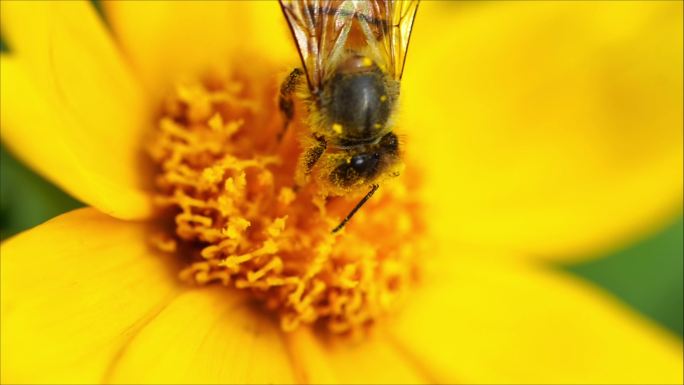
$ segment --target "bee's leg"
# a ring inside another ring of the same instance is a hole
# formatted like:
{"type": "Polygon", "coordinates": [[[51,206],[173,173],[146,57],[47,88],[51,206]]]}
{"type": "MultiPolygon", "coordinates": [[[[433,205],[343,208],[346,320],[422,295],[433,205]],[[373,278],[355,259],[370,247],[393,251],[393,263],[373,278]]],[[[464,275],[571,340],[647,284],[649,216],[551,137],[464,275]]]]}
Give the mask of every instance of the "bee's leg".
{"type": "Polygon", "coordinates": [[[301,185],[305,184],[313,168],[327,148],[327,143],[325,137],[317,135],[313,135],[313,137],[318,143],[310,147],[306,152],[302,154],[302,158],[300,158],[300,165],[296,179],[296,183],[293,190],[297,191],[301,185]]]}
{"type": "Polygon", "coordinates": [[[315,146],[311,147],[305,154],[304,163],[304,173],[308,176],[317,162],[323,154],[327,148],[327,143],[324,136],[315,135],[312,137],[318,141],[318,142],[315,146]]]}
{"type": "Polygon", "coordinates": [[[284,118],[284,125],[282,130],[278,134],[278,142],[280,142],[285,134],[294,115],[294,102],[293,98],[297,85],[301,82],[301,78],[304,73],[300,68],[295,68],[282,83],[279,95],[279,108],[283,114],[284,118]]]}
{"type": "Polygon", "coordinates": [[[335,227],[332,231],[333,234],[337,232],[343,228],[346,224],[353,216],[372,196],[376,192],[379,187],[379,184],[373,184],[370,190],[357,204],[342,221],[340,224],[335,227]]]}

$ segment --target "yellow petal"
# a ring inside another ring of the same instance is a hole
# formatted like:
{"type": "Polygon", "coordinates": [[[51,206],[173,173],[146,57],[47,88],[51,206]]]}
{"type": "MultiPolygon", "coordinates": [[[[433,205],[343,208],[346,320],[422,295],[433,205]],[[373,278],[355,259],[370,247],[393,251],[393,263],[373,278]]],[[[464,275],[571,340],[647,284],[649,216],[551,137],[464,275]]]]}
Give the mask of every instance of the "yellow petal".
{"type": "Polygon", "coordinates": [[[93,383],[102,381],[110,366],[130,339],[176,295],[178,289],[176,277],[169,260],[148,250],[143,225],[114,220],[90,207],[65,214],[9,240],[1,245],[1,365],[2,383],[93,383]]]}
{"type": "Polygon", "coordinates": [[[176,78],[188,75],[197,76],[198,72],[209,69],[230,67],[237,63],[243,64],[251,60],[272,60],[281,62],[283,66],[298,65],[298,58],[278,4],[274,2],[196,1],[132,1],[108,1],[104,3],[106,15],[122,47],[140,73],[145,83],[153,93],[157,94],[176,78]]]}
{"type": "Polygon", "coordinates": [[[141,164],[140,139],[146,128],[144,118],[147,110],[141,91],[91,6],[86,2],[38,2],[2,1],[2,25],[11,53],[2,55],[1,110],[2,139],[14,153],[36,170],[77,198],[119,218],[143,217],[150,213],[150,204],[145,188],[147,184],[141,164]]]}
{"type": "Polygon", "coordinates": [[[554,258],[601,252],[644,232],[654,230],[678,213],[682,205],[682,113],[682,2],[609,2],[425,2],[418,13],[405,70],[402,89],[403,127],[409,134],[405,144],[427,171],[428,200],[433,206],[429,218],[435,229],[452,241],[520,251],[516,255],[554,258]]]}
{"type": "Polygon", "coordinates": [[[237,293],[221,287],[211,287],[186,292],[160,313],[133,340],[122,353],[107,381],[117,383],[295,383],[291,366],[280,331],[276,323],[261,313],[237,293]]]}
{"type": "Polygon", "coordinates": [[[461,258],[449,267],[441,266],[440,273],[418,290],[391,330],[397,341],[405,350],[413,353],[440,382],[483,383],[593,383],[659,383],[682,383],[682,344],[677,338],[665,332],[590,285],[557,272],[494,258],[479,257],[477,261],[461,258]]]}
{"type": "Polygon", "coordinates": [[[432,375],[424,370],[411,356],[406,354],[399,349],[381,333],[372,333],[359,340],[344,338],[339,339],[334,337],[327,338],[315,334],[308,329],[301,328],[287,337],[292,357],[297,374],[301,382],[315,384],[403,384],[434,383],[432,375]]]}

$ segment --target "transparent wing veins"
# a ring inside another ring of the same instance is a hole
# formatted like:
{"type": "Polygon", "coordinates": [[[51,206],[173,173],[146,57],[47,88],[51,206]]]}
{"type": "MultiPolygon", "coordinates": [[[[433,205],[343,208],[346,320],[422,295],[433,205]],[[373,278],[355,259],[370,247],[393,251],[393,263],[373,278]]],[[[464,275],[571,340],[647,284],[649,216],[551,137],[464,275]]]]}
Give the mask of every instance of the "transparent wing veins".
{"type": "Polygon", "coordinates": [[[280,0],[281,7],[289,25],[298,49],[310,89],[316,92],[326,77],[336,68],[330,68],[347,49],[367,52],[396,79],[400,79],[402,75],[412,28],[418,6],[419,0],[372,0],[368,1],[358,0],[280,0]],[[353,24],[358,26],[354,33],[362,35],[361,42],[350,38],[353,24]]]}

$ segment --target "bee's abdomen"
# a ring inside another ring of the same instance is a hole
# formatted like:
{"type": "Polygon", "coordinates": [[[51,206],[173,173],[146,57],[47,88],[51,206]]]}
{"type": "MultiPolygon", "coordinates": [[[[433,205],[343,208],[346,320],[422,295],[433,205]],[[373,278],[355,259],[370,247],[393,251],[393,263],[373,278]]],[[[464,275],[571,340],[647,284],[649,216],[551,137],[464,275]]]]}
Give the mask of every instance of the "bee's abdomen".
{"type": "Polygon", "coordinates": [[[345,139],[358,140],[370,139],[378,136],[385,126],[390,116],[392,99],[382,74],[376,71],[365,71],[367,72],[338,73],[331,79],[324,107],[331,122],[331,128],[340,136],[345,139]]]}

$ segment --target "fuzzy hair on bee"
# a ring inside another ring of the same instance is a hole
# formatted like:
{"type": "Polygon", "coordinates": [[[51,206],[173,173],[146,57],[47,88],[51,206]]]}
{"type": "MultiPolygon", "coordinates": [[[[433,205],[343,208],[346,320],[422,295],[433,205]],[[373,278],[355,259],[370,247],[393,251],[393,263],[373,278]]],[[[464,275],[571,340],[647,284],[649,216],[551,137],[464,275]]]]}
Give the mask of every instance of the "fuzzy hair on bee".
{"type": "Polygon", "coordinates": [[[284,117],[284,133],[293,117],[297,98],[306,110],[305,124],[308,129],[300,135],[300,144],[303,149],[295,179],[296,185],[303,185],[313,180],[325,195],[351,195],[367,190],[366,194],[334,231],[338,231],[387,179],[398,176],[404,167],[401,157],[400,141],[393,131],[402,75],[410,35],[419,0],[358,1],[354,0],[280,0],[280,4],[291,31],[303,64],[303,69],[295,69],[287,76],[280,90],[279,105],[284,117]],[[304,77],[308,87],[303,87],[304,77]]]}

